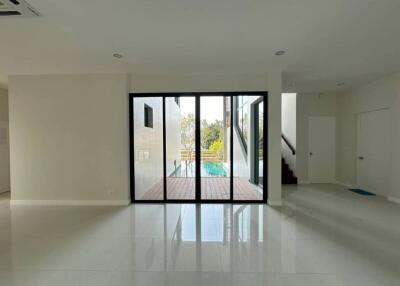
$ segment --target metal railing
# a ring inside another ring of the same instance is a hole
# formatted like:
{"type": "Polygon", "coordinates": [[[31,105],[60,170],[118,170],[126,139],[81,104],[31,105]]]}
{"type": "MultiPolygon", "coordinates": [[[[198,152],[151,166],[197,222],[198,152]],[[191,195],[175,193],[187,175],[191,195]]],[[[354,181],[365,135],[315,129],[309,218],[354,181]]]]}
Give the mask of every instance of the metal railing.
{"type": "Polygon", "coordinates": [[[296,151],[292,144],[291,144],[287,138],[284,134],[281,134],[281,136],[283,140],[289,148],[291,151],[294,156],[296,153],[296,151]]]}

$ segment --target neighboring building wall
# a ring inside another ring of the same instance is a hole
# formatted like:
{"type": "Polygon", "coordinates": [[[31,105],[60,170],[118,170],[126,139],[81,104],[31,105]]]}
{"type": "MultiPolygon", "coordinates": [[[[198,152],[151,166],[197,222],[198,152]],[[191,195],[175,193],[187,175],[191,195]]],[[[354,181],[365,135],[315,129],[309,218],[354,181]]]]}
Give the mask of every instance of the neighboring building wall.
{"type": "MultiPolygon", "coordinates": [[[[296,104],[297,98],[297,93],[283,93],[282,96],[282,134],[284,134],[292,146],[296,149],[296,145],[297,137],[296,133],[297,119],[297,102],[296,104]]],[[[285,142],[282,139],[282,153],[285,160],[289,165],[292,171],[296,174],[296,155],[293,155],[292,152],[285,142]]]]}
{"type": "Polygon", "coordinates": [[[4,89],[0,89],[0,193],[10,191],[10,172],[9,149],[9,136],[8,131],[9,127],[8,96],[8,92],[4,89]]]}
{"type": "Polygon", "coordinates": [[[233,167],[234,165],[233,171],[234,177],[239,177],[249,181],[250,178],[250,171],[248,161],[249,152],[245,153],[244,152],[239,142],[240,138],[236,128],[234,128],[233,137],[233,167]]]}
{"type": "Polygon", "coordinates": [[[12,200],[41,200],[70,203],[85,201],[89,203],[124,204],[129,202],[129,155],[128,98],[128,76],[108,74],[106,75],[65,75],[9,76],[9,85],[11,174],[12,200]]]}
{"type": "Polygon", "coordinates": [[[171,98],[166,98],[166,140],[167,144],[166,146],[167,154],[166,152],[167,173],[166,171],[168,177],[175,172],[175,167],[179,168],[181,161],[181,156],[180,152],[182,148],[181,141],[181,112],[180,108],[173,97],[169,97],[171,98]]]}
{"type": "Polygon", "coordinates": [[[297,98],[297,112],[296,119],[297,117],[296,142],[296,174],[300,183],[303,182],[308,182],[308,164],[309,156],[308,151],[309,145],[308,138],[309,140],[308,127],[308,118],[311,116],[336,116],[336,94],[298,93],[297,98]]]}
{"type": "Polygon", "coordinates": [[[390,107],[392,119],[392,126],[387,126],[390,130],[393,149],[389,150],[393,161],[387,163],[385,171],[391,179],[389,190],[382,190],[382,194],[396,198],[398,201],[400,198],[400,191],[399,187],[400,183],[400,151],[398,147],[400,144],[400,73],[396,73],[365,85],[361,87],[343,93],[338,96],[337,103],[338,116],[337,129],[337,180],[342,183],[347,184],[356,184],[356,164],[357,150],[356,146],[357,138],[357,114],[361,112],[371,111],[390,107]]]}

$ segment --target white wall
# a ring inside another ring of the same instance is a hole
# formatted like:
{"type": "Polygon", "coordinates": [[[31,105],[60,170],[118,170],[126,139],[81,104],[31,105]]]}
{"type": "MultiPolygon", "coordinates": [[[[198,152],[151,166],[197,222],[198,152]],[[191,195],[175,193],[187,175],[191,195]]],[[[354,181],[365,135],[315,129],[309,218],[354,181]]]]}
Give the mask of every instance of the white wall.
{"type": "Polygon", "coordinates": [[[392,124],[386,127],[390,129],[392,136],[392,143],[393,148],[389,151],[393,161],[388,163],[385,171],[388,172],[391,179],[390,186],[387,190],[382,190],[382,194],[400,199],[400,151],[398,147],[400,144],[400,72],[380,79],[353,90],[348,91],[338,96],[337,101],[338,120],[337,139],[337,180],[346,184],[356,184],[356,131],[356,122],[357,114],[361,112],[371,111],[384,108],[391,108],[392,124]]]}
{"type": "Polygon", "coordinates": [[[308,152],[308,118],[311,116],[336,116],[336,94],[328,94],[306,93],[299,93],[297,97],[297,112],[296,119],[297,117],[296,142],[296,172],[299,182],[308,182],[308,161],[309,157],[308,152]]]}
{"type": "Polygon", "coordinates": [[[8,99],[8,92],[4,89],[0,89],[0,193],[10,191],[10,172],[9,149],[8,130],[9,124],[8,99]]]}
{"type": "Polygon", "coordinates": [[[279,205],[281,202],[281,143],[280,139],[281,129],[281,72],[276,71],[263,74],[208,74],[174,75],[132,75],[130,84],[131,92],[196,92],[219,91],[263,91],[267,90],[269,92],[268,113],[268,120],[269,124],[268,129],[269,146],[268,159],[268,179],[269,203],[279,205]]]}
{"type": "MultiPolygon", "coordinates": [[[[282,119],[282,132],[288,140],[292,146],[296,149],[296,143],[297,137],[296,133],[297,119],[297,93],[282,93],[282,113],[281,117],[282,119]]],[[[296,174],[296,155],[293,155],[289,147],[282,141],[282,153],[285,160],[289,165],[292,171],[296,174]]]]}
{"type": "Polygon", "coordinates": [[[132,92],[145,92],[248,91],[265,90],[269,91],[268,117],[269,124],[268,131],[269,138],[268,167],[269,177],[268,184],[270,204],[281,204],[281,144],[280,140],[281,124],[281,72],[271,72],[267,74],[247,75],[206,74],[194,75],[132,75],[128,81],[126,75],[55,75],[33,76],[11,76],[9,80],[9,88],[11,159],[11,176],[12,200],[73,200],[124,201],[129,199],[129,150],[128,127],[128,90],[132,92]]]}
{"type": "Polygon", "coordinates": [[[32,76],[9,76],[10,134],[11,158],[11,178],[12,200],[51,200],[58,201],[68,200],[105,201],[109,203],[129,203],[129,151],[128,112],[128,79],[126,75],[113,75],[54,75],[32,76]]]}
{"type": "Polygon", "coordinates": [[[336,180],[340,183],[347,185],[355,185],[357,180],[356,175],[357,153],[356,142],[357,144],[357,114],[364,112],[387,108],[391,109],[392,124],[386,127],[390,129],[392,136],[393,148],[389,151],[392,157],[392,162],[388,162],[385,172],[388,172],[391,179],[388,189],[382,189],[382,194],[400,200],[400,176],[400,151],[397,146],[400,146],[400,73],[396,73],[385,77],[360,87],[339,93],[325,94],[313,94],[299,93],[297,99],[297,165],[296,170],[299,181],[308,182],[308,117],[313,116],[336,116],[337,121],[336,134],[336,180]]]}
{"type": "Polygon", "coordinates": [[[5,89],[1,89],[0,87],[0,122],[8,122],[9,120],[8,101],[8,91],[5,89]]]}

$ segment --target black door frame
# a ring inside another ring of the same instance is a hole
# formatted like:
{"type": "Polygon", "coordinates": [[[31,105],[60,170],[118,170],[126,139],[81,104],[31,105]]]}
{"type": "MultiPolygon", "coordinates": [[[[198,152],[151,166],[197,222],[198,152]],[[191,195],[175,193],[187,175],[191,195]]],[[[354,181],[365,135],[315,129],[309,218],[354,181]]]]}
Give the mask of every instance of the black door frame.
{"type": "MultiPolygon", "coordinates": [[[[255,184],[260,185],[259,168],[259,158],[260,160],[259,149],[260,146],[259,141],[259,134],[260,136],[259,127],[259,107],[263,100],[263,98],[259,98],[251,104],[251,111],[253,114],[254,126],[252,126],[254,134],[254,143],[253,141],[254,147],[254,167],[253,165],[254,171],[254,179],[252,178],[253,179],[255,184]]],[[[265,152],[264,148],[262,152],[265,152]]],[[[263,177],[264,175],[264,170],[263,172],[263,177]]],[[[265,128],[265,125],[262,127],[265,128]]],[[[263,115],[264,117],[265,119],[265,115],[263,115]]]]}
{"type": "Polygon", "coordinates": [[[267,203],[268,197],[268,183],[267,179],[268,169],[268,160],[264,160],[268,157],[268,91],[244,91],[242,92],[179,92],[157,93],[129,93],[129,129],[130,163],[130,191],[132,203],[234,203],[241,204],[245,203],[256,204],[267,203]],[[234,109],[233,98],[240,95],[257,95],[262,97],[255,102],[263,101],[264,109],[264,143],[263,141],[264,155],[263,182],[263,200],[234,200],[233,167],[233,135],[235,110],[234,109]],[[200,150],[200,100],[201,96],[230,96],[230,122],[231,126],[230,143],[230,198],[225,200],[219,200],[201,199],[201,172],[200,165],[201,153],[196,151],[200,150]],[[167,199],[166,152],[166,144],[165,99],[170,97],[194,97],[196,102],[195,105],[195,142],[196,188],[195,192],[196,196],[194,200],[185,200],[167,199]],[[163,200],[139,200],[135,198],[135,168],[134,123],[134,107],[133,109],[134,98],[139,98],[142,97],[162,98],[163,138],[163,200]]]}

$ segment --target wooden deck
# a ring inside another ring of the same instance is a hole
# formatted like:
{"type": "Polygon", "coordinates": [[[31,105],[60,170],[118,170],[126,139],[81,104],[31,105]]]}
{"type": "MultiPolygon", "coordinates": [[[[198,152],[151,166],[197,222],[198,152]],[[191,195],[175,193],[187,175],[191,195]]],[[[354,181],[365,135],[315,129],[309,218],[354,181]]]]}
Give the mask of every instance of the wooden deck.
{"type": "MultiPolygon", "coordinates": [[[[208,177],[201,179],[201,198],[211,200],[228,200],[230,195],[230,179],[223,177],[208,177]]],[[[167,198],[177,200],[195,200],[195,178],[189,178],[169,177],[167,180],[167,198]]],[[[234,200],[262,200],[262,195],[257,186],[254,185],[245,180],[238,178],[234,178],[234,200]]],[[[163,200],[163,182],[161,180],[156,184],[139,199],[143,200],[163,200]]]]}

